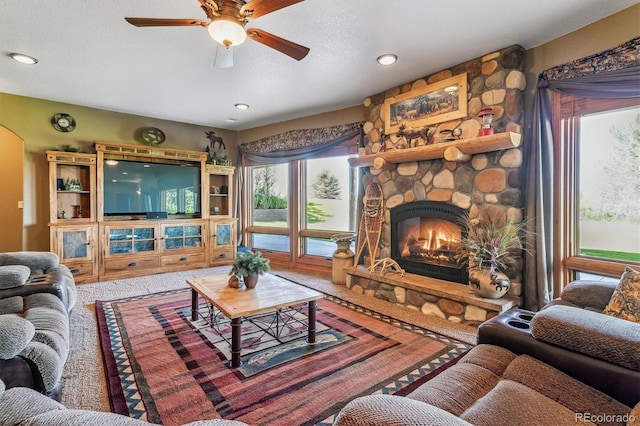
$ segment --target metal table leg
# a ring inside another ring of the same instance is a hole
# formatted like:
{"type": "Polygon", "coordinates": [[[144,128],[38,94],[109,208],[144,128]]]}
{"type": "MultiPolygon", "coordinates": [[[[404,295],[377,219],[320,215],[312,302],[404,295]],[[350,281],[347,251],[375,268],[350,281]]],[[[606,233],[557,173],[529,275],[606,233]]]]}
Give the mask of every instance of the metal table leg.
{"type": "Polygon", "coordinates": [[[240,366],[241,362],[241,330],[242,318],[235,318],[231,320],[232,335],[231,348],[231,367],[236,368],[240,366]]]}
{"type": "Polygon", "coordinates": [[[317,304],[315,300],[313,300],[308,303],[308,340],[307,338],[308,343],[315,343],[316,335],[316,310],[317,304]]]}
{"type": "Polygon", "coordinates": [[[198,313],[198,299],[199,295],[196,291],[196,290],[192,289],[192,301],[191,306],[192,318],[191,316],[192,321],[197,321],[198,313]]]}

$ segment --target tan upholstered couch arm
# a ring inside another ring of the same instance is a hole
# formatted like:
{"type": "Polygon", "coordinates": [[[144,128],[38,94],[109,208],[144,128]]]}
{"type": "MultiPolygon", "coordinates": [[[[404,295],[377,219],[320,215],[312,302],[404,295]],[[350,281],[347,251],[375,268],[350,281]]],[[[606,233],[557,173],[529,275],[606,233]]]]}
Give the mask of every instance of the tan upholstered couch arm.
{"type": "Polygon", "coordinates": [[[469,423],[444,410],[423,402],[404,397],[389,395],[371,395],[354,399],[341,410],[334,422],[334,426],[390,426],[421,425],[428,426],[432,425],[445,426],[469,426],[469,423]]]}

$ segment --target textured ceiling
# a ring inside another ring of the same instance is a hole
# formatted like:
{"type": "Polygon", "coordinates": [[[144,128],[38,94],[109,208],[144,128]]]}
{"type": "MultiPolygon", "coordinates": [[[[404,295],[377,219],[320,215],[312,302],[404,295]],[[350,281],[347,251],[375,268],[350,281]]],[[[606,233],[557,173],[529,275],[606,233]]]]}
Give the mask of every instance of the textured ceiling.
{"type": "Polygon", "coordinates": [[[360,104],[368,96],[515,43],[527,49],[544,43],[635,4],[639,0],[542,0],[530,1],[496,0],[479,1],[463,0],[307,0],[251,21],[248,26],[262,29],[310,48],[309,56],[299,62],[252,40],[233,48],[234,67],[226,69],[213,68],[216,46],[203,27],[136,28],[125,22],[124,17],[183,18],[207,19],[197,0],[76,0],[54,1],[26,0],[0,0],[0,92],[44,99],[138,115],[233,130],[240,130],[360,104]],[[7,57],[10,52],[24,53],[40,59],[34,66],[21,65],[7,57]],[[390,52],[397,54],[400,60],[393,66],[383,67],[375,63],[376,56],[390,52]],[[235,103],[247,103],[251,107],[243,112],[234,108],[235,103]]]}

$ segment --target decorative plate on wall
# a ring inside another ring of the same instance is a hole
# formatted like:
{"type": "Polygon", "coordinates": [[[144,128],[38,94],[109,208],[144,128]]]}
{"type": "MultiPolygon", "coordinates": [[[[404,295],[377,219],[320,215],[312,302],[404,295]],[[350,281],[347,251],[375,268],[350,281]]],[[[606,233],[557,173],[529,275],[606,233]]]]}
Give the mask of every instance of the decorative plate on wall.
{"type": "Polygon", "coordinates": [[[158,145],[162,144],[165,140],[165,135],[160,129],[153,127],[147,127],[142,129],[141,133],[141,137],[144,142],[150,145],[158,145]]]}
{"type": "Polygon", "coordinates": [[[54,128],[58,131],[63,132],[70,132],[74,130],[76,126],[75,119],[71,116],[67,114],[63,113],[57,113],[51,117],[51,123],[54,128]]]}

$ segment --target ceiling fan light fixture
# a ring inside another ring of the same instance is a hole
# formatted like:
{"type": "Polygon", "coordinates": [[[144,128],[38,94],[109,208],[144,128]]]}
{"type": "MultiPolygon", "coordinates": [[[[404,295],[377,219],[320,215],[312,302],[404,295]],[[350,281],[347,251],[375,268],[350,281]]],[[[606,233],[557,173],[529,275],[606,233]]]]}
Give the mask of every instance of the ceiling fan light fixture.
{"type": "Polygon", "coordinates": [[[213,40],[227,47],[236,46],[244,42],[247,36],[243,26],[232,17],[228,16],[221,16],[214,19],[208,26],[208,31],[213,40]]]}
{"type": "Polygon", "coordinates": [[[383,54],[377,58],[377,62],[381,65],[385,65],[385,66],[394,64],[397,60],[398,59],[396,55],[392,54],[383,54]]]}
{"type": "Polygon", "coordinates": [[[19,62],[23,64],[31,65],[39,63],[37,59],[31,56],[19,53],[12,53],[8,55],[16,61],[19,62]]]}

